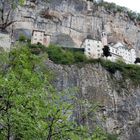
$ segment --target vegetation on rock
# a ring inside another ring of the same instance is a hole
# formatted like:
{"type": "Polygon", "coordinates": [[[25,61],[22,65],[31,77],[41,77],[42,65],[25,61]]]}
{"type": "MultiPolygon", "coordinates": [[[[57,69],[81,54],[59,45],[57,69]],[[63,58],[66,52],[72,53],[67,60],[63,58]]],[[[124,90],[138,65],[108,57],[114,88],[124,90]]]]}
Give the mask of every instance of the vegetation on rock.
{"type": "MultiPolygon", "coordinates": [[[[139,65],[131,64],[127,64],[120,60],[119,60],[116,62],[112,62],[108,60],[98,59],[87,59],[84,53],[77,51],[73,51],[70,49],[65,49],[59,46],[51,45],[47,48],[44,46],[40,44],[41,45],[29,45],[30,48],[33,53],[38,54],[42,52],[46,52],[48,54],[48,58],[54,62],[54,63],[59,64],[69,65],[74,64],[80,63],[82,64],[95,63],[99,63],[107,70],[112,74],[113,74],[117,71],[120,71],[125,79],[129,79],[136,83],[138,83],[140,80],[140,67],[139,65]]],[[[102,50],[104,51],[104,56],[108,57],[110,54],[108,47],[107,46],[106,49],[102,50]]]]}
{"type": "Polygon", "coordinates": [[[1,64],[3,65],[3,69],[0,74],[0,127],[0,138],[4,140],[6,139],[9,140],[12,138],[16,139],[31,140],[48,139],[46,140],[57,139],[67,139],[71,137],[78,136],[82,135],[83,131],[82,131],[81,127],[77,126],[73,120],[69,121],[72,107],[72,104],[67,101],[71,99],[67,95],[67,100],[62,98],[63,97],[61,93],[56,92],[54,88],[48,83],[51,77],[50,73],[44,70],[41,64],[43,60],[41,56],[37,56],[32,54],[26,46],[21,48],[17,49],[11,51],[8,57],[8,62],[5,64],[1,64]]]}
{"type": "Polygon", "coordinates": [[[111,56],[110,49],[108,46],[104,46],[103,50],[103,54],[106,58],[107,57],[111,56]]]}
{"type": "Polygon", "coordinates": [[[99,63],[104,67],[111,73],[113,74],[117,71],[120,71],[124,79],[129,79],[133,81],[135,83],[139,83],[140,79],[140,67],[139,65],[131,64],[127,64],[121,61],[116,62],[112,62],[107,60],[98,60],[99,63]]]}
{"type": "Polygon", "coordinates": [[[44,65],[47,58],[47,55],[44,53],[39,53],[39,55],[35,55],[29,47],[23,46],[18,48],[13,49],[8,55],[3,53],[2,61],[0,64],[1,67],[0,72],[0,138],[3,140],[10,140],[11,138],[15,140],[40,140],[44,139],[49,140],[63,140],[70,139],[74,140],[83,139],[87,140],[91,139],[98,140],[108,140],[108,134],[101,129],[94,131],[92,135],[87,131],[85,127],[77,124],[75,120],[71,118],[73,108],[73,104],[72,100],[73,96],[69,90],[60,93],[56,91],[54,87],[49,83],[52,78],[52,74],[48,71],[46,69],[44,65]],[[104,136],[101,135],[104,134],[104,136]]]}
{"type": "Polygon", "coordinates": [[[86,62],[87,60],[87,59],[83,52],[77,51],[75,51],[71,49],[65,48],[65,49],[59,46],[51,45],[47,48],[46,47],[46,51],[48,55],[49,59],[58,64],[72,64],[82,62],[86,62]]]}
{"type": "Polygon", "coordinates": [[[98,2],[94,1],[94,4],[97,6],[101,6],[105,8],[105,10],[111,13],[115,13],[114,14],[118,12],[118,13],[122,13],[126,14],[129,18],[131,20],[135,20],[140,21],[140,14],[128,9],[128,8],[121,6],[114,4],[116,3],[110,3],[102,0],[100,1],[96,1],[98,2]]]}

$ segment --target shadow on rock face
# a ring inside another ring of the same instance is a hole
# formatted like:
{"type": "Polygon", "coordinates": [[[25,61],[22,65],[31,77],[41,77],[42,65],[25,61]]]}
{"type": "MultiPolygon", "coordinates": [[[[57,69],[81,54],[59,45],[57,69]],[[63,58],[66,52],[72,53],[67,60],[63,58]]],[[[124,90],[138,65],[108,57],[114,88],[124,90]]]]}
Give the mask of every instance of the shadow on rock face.
{"type": "Polygon", "coordinates": [[[52,38],[52,42],[50,43],[55,44],[65,47],[76,47],[76,45],[73,40],[69,35],[65,34],[59,34],[57,35],[52,38]]]}
{"type": "Polygon", "coordinates": [[[16,29],[15,31],[14,29],[13,35],[15,40],[18,40],[21,35],[27,36],[26,37],[27,39],[31,39],[32,34],[31,36],[31,30],[27,29],[16,29]]]}

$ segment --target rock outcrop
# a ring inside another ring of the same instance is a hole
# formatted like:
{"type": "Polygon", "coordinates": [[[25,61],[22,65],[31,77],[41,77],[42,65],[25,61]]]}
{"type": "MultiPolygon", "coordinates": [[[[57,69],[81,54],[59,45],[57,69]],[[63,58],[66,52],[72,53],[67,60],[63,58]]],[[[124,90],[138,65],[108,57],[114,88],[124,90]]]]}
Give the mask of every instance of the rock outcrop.
{"type": "Polygon", "coordinates": [[[88,114],[88,108],[96,103],[98,103],[100,107],[99,111],[96,114],[96,121],[110,133],[114,133],[119,135],[119,140],[139,140],[140,136],[140,87],[134,85],[128,80],[125,81],[122,76],[118,71],[113,76],[107,71],[99,64],[93,64],[77,65],[66,66],[62,65],[57,65],[51,62],[47,62],[47,68],[53,71],[55,75],[53,82],[54,86],[59,90],[62,90],[70,88],[78,88],[78,93],[75,93],[75,97],[80,100],[84,101],[84,105],[80,105],[76,102],[76,108],[75,115],[78,122],[86,124],[91,130],[95,123],[93,119],[94,117],[93,113],[90,109],[88,114]]]}
{"type": "MultiPolygon", "coordinates": [[[[88,10],[88,3],[84,0],[52,0],[48,3],[43,3],[39,1],[35,3],[34,2],[27,2],[24,7],[18,9],[17,13],[15,17],[19,22],[15,23],[14,29],[29,29],[29,33],[30,32],[35,28],[46,30],[46,32],[52,36],[51,41],[52,43],[57,38],[59,34],[63,34],[70,36],[73,40],[75,47],[80,47],[81,43],[86,36],[90,34],[94,37],[92,38],[100,39],[100,34],[102,30],[104,24],[104,28],[108,35],[108,41],[111,42],[115,42],[119,41],[126,44],[130,47],[134,47],[137,51],[137,55],[139,56],[140,50],[139,52],[140,46],[140,29],[139,24],[134,21],[130,20],[128,16],[124,13],[112,13],[108,11],[104,10],[104,8],[102,7],[98,7],[90,3],[91,4],[91,8],[92,9],[88,10]]],[[[65,42],[65,40],[60,41],[64,41],[65,42]]]]}
{"type": "MultiPolygon", "coordinates": [[[[109,133],[113,133],[118,134],[120,140],[140,140],[140,87],[132,84],[129,80],[125,81],[120,73],[118,72],[112,75],[108,72],[102,67],[98,64],[87,64],[83,66],[77,65],[66,66],[58,65],[48,62],[47,67],[52,70],[53,70],[56,76],[53,83],[58,90],[77,87],[80,90],[75,94],[78,99],[82,99],[85,103],[86,107],[78,104],[76,106],[76,111],[74,111],[74,115],[79,123],[83,123],[87,125],[91,130],[94,125],[94,120],[92,120],[93,114],[88,113],[88,107],[95,103],[99,103],[100,109],[96,115],[96,121],[106,129],[109,133]],[[82,114],[86,114],[85,116],[82,114]]],[[[71,46],[80,47],[83,40],[88,35],[92,35],[93,38],[100,39],[100,34],[103,29],[103,26],[108,35],[108,42],[115,42],[119,41],[126,44],[130,47],[134,47],[137,51],[137,55],[140,56],[140,28],[138,24],[128,18],[126,14],[120,13],[111,13],[107,11],[102,7],[97,7],[91,4],[91,8],[92,9],[88,10],[88,6],[86,0],[51,0],[50,3],[43,3],[38,0],[31,2],[27,3],[24,7],[19,7],[15,16],[18,21],[13,27],[14,31],[18,35],[18,31],[25,30],[24,33],[30,35],[33,29],[45,29],[47,33],[51,35],[51,42],[70,47],[71,46]]]]}

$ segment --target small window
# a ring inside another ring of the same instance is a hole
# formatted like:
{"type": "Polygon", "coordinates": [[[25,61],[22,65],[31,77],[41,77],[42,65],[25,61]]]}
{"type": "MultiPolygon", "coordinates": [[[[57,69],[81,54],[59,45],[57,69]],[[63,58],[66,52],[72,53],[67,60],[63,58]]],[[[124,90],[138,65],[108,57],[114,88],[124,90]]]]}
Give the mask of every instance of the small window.
{"type": "Polygon", "coordinates": [[[90,52],[87,53],[90,55],[90,52]]]}
{"type": "Polygon", "coordinates": [[[98,44],[97,47],[100,47],[98,44]]]}
{"type": "Polygon", "coordinates": [[[90,50],[90,48],[87,49],[90,50]]]}

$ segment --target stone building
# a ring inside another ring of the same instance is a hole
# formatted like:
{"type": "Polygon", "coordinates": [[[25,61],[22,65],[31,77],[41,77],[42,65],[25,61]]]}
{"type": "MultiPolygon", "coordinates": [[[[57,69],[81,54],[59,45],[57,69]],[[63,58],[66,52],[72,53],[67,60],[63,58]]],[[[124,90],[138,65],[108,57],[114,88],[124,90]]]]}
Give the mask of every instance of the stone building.
{"type": "Polygon", "coordinates": [[[108,59],[114,62],[118,60],[121,60],[128,64],[133,64],[135,61],[136,57],[136,53],[134,49],[130,48],[129,48],[121,43],[119,42],[115,44],[111,43],[113,44],[109,44],[110,51],[111,55],[111,57],[108,57],[108,59]]]}
{"type": "Polygon", "coordinates": [[[48,46],[50,43],[50,35],[45,34],[45,31],[39,30],[33,30],[32,34],[31,43],[32,44],[38,44],[39,43],[43,45],[48,46]]]}
{"type": "Polygon", "coordinates": [[[96,40],[92,39],[89,35],[84,41],[82,45],[80,46],[83,48],[85,48],[85,54],[88,58],[97,59],[101,57],[103,53],[103,49],[102,51],[103,47],[103,45],[101,41],[96,40]]]}

